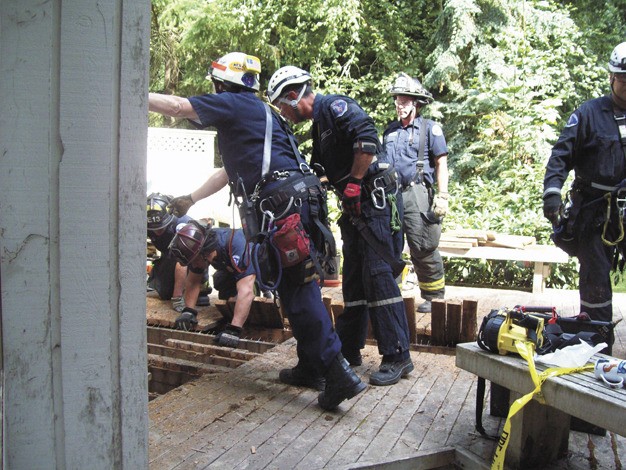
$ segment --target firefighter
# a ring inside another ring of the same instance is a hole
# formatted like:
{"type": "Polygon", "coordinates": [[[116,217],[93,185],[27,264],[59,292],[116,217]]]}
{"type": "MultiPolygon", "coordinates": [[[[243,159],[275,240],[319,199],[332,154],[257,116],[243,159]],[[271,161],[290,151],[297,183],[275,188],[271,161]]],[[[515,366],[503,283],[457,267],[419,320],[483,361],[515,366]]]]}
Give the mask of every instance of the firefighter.
{"type": "MultiPolygon", "coordinates": [[[[172,208],[175,214],[185,213],[193,203],[214,193],[230,182],[232,191],[240,206],[240,213],[248,242],[252,242],[256,236],[255,225],[261,225],[268,220],[279,222],[296,214],[301,220],[301,227],[312,240],[320,240],[319,233],[322,229],[323,196],[319,180],[310,170],[299,154],[293,136],[284,120],[258,97],[260,64],[256,57],[237,52],[228,54],[213,62],[206,77],[213,82],[216,93],[187,98],[149,93],[149,110],[170,116],[188,118],[202,128],[210,126],[217,129],[219,149],[225,167],[211,175],[203,185],[191,193],[172,200],[172,208]]],[[[341,342],[334,329],[322,300],[320,288],[311,272],[315,260],[309,257],[283,270],[277,291],[293,331],[300,359],[304,361],[297,373],[298,384],[318,388],[325,382],[325,390],[318,395],[318,404],[325,409],[334,409],[344,400],[352,398],[367,387],[352,370],[341,353],[341,342]]],[[[311,244],[311,249],[318,253],[324,253],[324,246],[311,244]]],[[[324,245],[331,245],[331,240],[325,240],[324,245]]],[[[255,270],[259,279],[260,270],[255,270]]]]}
{"type": "Polygon", "coordinates": [[[147,235],[154,247],[161,252],[161,257],[154,261],[148,282],[157,292],[162,300],[172,300],[172,308],[179,313],[185,308],[185,297],[188,297],[187,301],[196,304],[203,278],[204,273],[188,273],[188,270],[169,255],[169,246],[176,233],[177,228],[191,221],[191,217],[185,215],[179,218],[169,213],[167,207],[171,201],[171,197],[160,193],[152,193],[147,198],[147,235]],[[192,292],[195,292],[195,296],[192,300],[192,292]]]}
{"type": "Polygon", "coordinates": [[[553,236],[554,243],[579,260],[579,280],[580,310],[586,312],[593,320],[611,321],[613,312],[610,273],[615,261],[621,257],[619,265],[623,268],[625,242],[624,237],[624,210],[626,199],[626,170],[624,149],[626,144],[626,42],[622,42],[613,49],[608,64],[610,95],[592,99],[584,103],[572,113],[552,150],[546,169],[544,181],[543,204],[544,216],[552,223],[555,230],[553,236]],[[562,187],[572,169],[575,176],[564,206],[562,200],[562,187]]]}
{"type": "MultiPolygon", "coordinates": [[[[252,265],[246,255],[246,241],[242,230],[235,230],[227,228],[208,228],[193,220],[179,228],[169,247],[170,252],[183,266],[187,266],[190,272],[200,274],[205,272],[209,265],[213,267],[223,280],[219,288],[215,285],[216,289],[220,289],[220,298],[225,286],[227,291],[226,295],[230,296],[237,295],[233,313],[233,318],[217,336],[216,341],[220,346],[237,347],[244,323],[247,319],[254,298],[255,274],[252,265]],[[233,294],[231,287],[233,283],[236,289],[233,294]]],[[[184,330],[193,330],[197,324],[197,311],[194,304],[187,304],[180,315],[176,320],[176,328],[184,330]]]]}
{"type": "Polygon", "coordinates": [[[402,242],[401,219],[402,205],[401,196],[398,192],[396,172],[382,153],[374,122],[354,100],[346,96],[317,94],[312,91],[311,74],[295,66],[286,66],[276,71],[270,79],[267,92],[269,100],[281,110],[281,114],[294,123],[313,120],[313,150],[311,162],[314,167],[323,168],[330,185],[341,198],[342,214],[338,222],[343,242],[343,265],[342,288],[345,310],[336,320],[336,328],[342,342],[344,355],[354,366],[362,364],[360,351],[365,345],[369,317],[382,359],[379,369],[371,374],[370,383],[374,385],[393,385],[414,369],[410,356],[408,326],[402,297],[395,279],[405,265],[401,260],[402,242]]]}
{"type": "Polygon", "coordinates": [[[384,148],[400,175],[404,208],[403,227],[415,271],[417,275],[421,296],[425,301],[418,306],[418,312],[425,313],[431,312],[431,299],[443,299],[445,292],[445,283],[443,261],[438,249],[441,232],[441,220],[446,215],[448,207],[448,173],[447,160],[448,150],[442,128],[439,124],[421,116],[421,109],[433,101],[432,95],[425,89],[419,81],[401,72],[396,78],[390,89],[390,93],[394,101],[398,119],[389,125],[383,135],[384,148]]]}

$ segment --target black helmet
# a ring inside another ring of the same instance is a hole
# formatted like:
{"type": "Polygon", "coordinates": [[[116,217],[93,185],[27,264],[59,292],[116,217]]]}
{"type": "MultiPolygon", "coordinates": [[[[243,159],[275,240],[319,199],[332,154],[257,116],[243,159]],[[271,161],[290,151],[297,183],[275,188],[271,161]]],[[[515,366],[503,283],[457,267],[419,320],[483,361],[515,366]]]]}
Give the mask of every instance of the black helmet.
{"type": "Polygon", "coordinates": [[[206,253],[211,253],[219,248],[219,243],[216,230],[212,229],[206,229],[206,235],[204,245],[202,251],[206,253]]]}
{"type": "Polygon", "coordinates": [[[167,207],[171,200],[170,196],[163,195],[159,193],[152,193],[147,198],[147,230],[154,231],[167,227],[173,218],[173,215],[168,212],[167,207]]]}
{"type": "Polygon", "coordinates": [[[189,265],[203,250],[206,237],[206,229],[198,221],[191,221],[179,229],[168,247],[169,252],[184,266],[189,265]]]}
{"type": "Polygon", "coordinates": [[[390,94],[394,97],[398,95],[405,95],[415,97],[417,102],[423,105],[427,105],[433,102],[432,94],[425,89],[419,80],[411,77],[407,74],[402,72],[398,74],[389,90],[390,94]]]}

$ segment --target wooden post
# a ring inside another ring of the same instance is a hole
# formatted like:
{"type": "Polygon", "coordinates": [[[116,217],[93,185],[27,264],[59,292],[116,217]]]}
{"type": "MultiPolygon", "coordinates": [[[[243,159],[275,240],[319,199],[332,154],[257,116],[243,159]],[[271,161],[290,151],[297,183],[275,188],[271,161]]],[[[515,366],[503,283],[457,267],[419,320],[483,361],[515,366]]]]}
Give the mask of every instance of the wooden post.
{"type": "Polygon", "coordinates": [[[461,328],[461,333],[460,342],[468,342],[476,340],[477,328],[477,301],[473,300],[463,300],[463,306],[461,328]]]}
{"type": "Polygon", "coordinates": [[[452,301],[448,302],[447,301],[446,312],[445,344],[447,345],[452,346],[460,342],[462,307],[462,302],[457,302],[452,301]]]}
{"type": "Polygon", "coordinates": [[[218,311],[222,316],[222,317],[230,322],[231,321],[233,317],[233,313],[231,309],[228,304],[228,301],[223,299],[217,299],[214,304],[218,311]]]}
{"type": "Polygon", "coordinates": [[[411,344],[415,344],[417,342],[416,329],[416,319],[415,296],[405,297],[403,298],[408,325],[409,329],[409,340],[411,344]]]}
{"type": "Polygon", "coordinates": [[[325,307],[326,307],[329,316],[334,327],[335,323],[335,319],[334,319],[331,306],[332,302],[332,298],[329,296],[324,295],[322,299],[325,307]]]}
{"type": "Polygon", "coordinates": [[[445,345],[446,311],[446,301],[442,299],[432,299],[431,324],[431,338],[433,345],[445,345]]]}
{"type": "Polygon", "coordinates": [[[344,306],[343,302],[340,302],[333,299],[332,303],[331,304],[331,309],[332,317],[335,321],[336,320],[338,316],[342,315],[344,310],[344,306]]]}

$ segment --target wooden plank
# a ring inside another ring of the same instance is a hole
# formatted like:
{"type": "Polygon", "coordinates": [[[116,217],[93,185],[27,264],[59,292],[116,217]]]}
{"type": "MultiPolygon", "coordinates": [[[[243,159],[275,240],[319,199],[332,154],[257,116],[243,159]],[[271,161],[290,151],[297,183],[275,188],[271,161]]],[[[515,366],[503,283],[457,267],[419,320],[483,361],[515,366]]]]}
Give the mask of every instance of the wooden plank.
{"type": "Polygon", "coordinates": [[[192,342],[173,339],[167,339],[165,345],[166,346],[183,350],[197,352],[206,355],[212,355],[247,361],[259,356],[259,354],[240,349],[221,346],[208,344],[201,344],[192,342]]]}
{"type": "MultiPolygon", "coordinates": [[[[167,339],[176,339],[184,341],[190,341],[200,344],[206,344],[210,345],[215,344],[215,335],[196,332],[190,332],[166,328],[152,327],[147,327],[147,343],[166,345],[167,339]]],[[[276,343],[280,343],[291,337],[291,332],[278,333],[273,330],[268,331],[275,334],[270,340],[272,342],[241,338],[238,345],[237,349],[243,349],[255,353],[263,353],[274,347],[276,343]]],[[[246,328],[245,332],[249,332],[254,335],[255,328],[246,328]]],[[[268,330],[262,332],[267,336],[268,330]]]]}
{"type": "Polygon", "coordinates": [[[438,245],[439,249],[469,249],[478,246],[478,242],[474,243],[465,241],[461,241],[443,240],[438,245]]]}
{"type": "Polygon", "coordinates": [[[474,238],[480,241],[487,241],[496,237],[495,233],[484,230],[472,229],[457,229],[444,232],[442,235],[447,235],[456,237],[461,238],[474,238]]]}
{"type": "Polygon", "coordinates": [[[484,244],[487,246],[505,247],[512,248],[523,248],[528,245],[536,244],[536,240],[535,237],[527,236],[521,236],[497,233],[494,240],[489,240],[484,244]]]}
{"type": "Polygon", "coordinates": [[[181,349],[158,345],[148,344],[148,354],[155,354],[163,356],[181,359],[208,364],[215,364],[233,368],[237,367],[246,362],[245,360],[214,355],[210,355],[188,350],[181,350],[181,349]]]}
{"type": "Polygon", "coordinates": [[[458,257],[478,259],[489,259],[515,261],[544,262],[556,262],[563,263],[569,260],[568,254],[556,247],[545,245],[536,245],[532,246],[527,246],[523,249],[517,249],[485,246],[473,247],[467,250],[459,249],[447,249],[444,247],[439,250],[442,256],[453,257],[458,257]]]}

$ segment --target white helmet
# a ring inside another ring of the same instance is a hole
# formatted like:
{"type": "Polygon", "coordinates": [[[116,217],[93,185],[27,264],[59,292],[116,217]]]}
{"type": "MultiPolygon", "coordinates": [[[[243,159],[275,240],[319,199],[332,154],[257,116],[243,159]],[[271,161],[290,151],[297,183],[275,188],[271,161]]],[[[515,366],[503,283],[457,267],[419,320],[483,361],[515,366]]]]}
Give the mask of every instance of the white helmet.
{"type": "Polygon", "coordinates": [[[272,104],[276,101],[282,93],[283,89],[287,86],[297,84],[303,84],[311,80],[311,75],[306,71],[294,66],[286,66],[277,70],[272,76],[269,81],[267,92],[268,99],[272,104]]]}
{"type": "Polygon", "coordinates": [[[392,96],[401,95],[413,96],[417,98],[417,102],[423,105],[426,105],[433,102],[432,94],[426,90],[418,80],[411,77],[405,73],[399,73],[389,91],[392,96]]]}
{"type": "Polygon", "coordinates": [[[206,78],[241,87],[250,91],[259,91],[260,87],[258,77],[261,71],[261,67],[260,60],[256,57],[240,52],[234,52],[225,55],[216,61],[213,61],[209,70],[206,78]]]}
{"type": "Polygon", "coordinates": [[[626,42],[622,42],[615,47],[612,52],[609,60],[608,67],[609,71],[613,73],[626,73],[626,42]]]}

